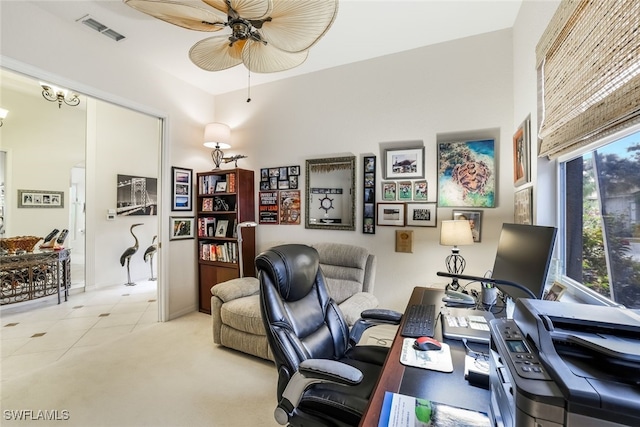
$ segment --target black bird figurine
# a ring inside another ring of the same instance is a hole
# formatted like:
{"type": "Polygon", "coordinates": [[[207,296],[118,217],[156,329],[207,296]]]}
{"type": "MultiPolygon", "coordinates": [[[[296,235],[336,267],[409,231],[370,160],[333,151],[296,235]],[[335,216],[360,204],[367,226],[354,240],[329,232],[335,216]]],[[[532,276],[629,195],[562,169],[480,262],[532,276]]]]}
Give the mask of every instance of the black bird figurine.
{"type": "Polygon", "coordinates": [[[150,281],[154,281],[157,279],[154,277],[153,262],[153,258],[157,251],[158,247],[158,246],[155,242],[157,238],[157,234],[156,236],[154,236],[152,240],[152,244],[145,250],[144,257],[145,262],[150,261],[150,265],[151,275],[149,279],[150,281]]]}
{"type": "Polygon", "coordinates": [[[130,267],[129,269],[130,258],[137,252],[139,247],[139,243],[137,238],[133,232],[133,228],[144,224],[141,223],[137,223],[130,226],[130,232],[133,237],[135,241],[134,245],[126,249],[123,253],[120,258],[120,262],[123,267],[126,261],[128,282],[124,284],[127,286],[133,286],[136,284],[131,281],[130,274],[130,267]]]}

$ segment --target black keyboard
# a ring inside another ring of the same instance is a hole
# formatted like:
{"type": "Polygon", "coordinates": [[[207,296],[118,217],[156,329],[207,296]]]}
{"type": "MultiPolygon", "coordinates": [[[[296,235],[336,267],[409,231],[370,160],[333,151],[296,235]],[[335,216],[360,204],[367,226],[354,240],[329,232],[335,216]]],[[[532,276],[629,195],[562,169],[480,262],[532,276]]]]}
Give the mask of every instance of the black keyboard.
{"type": "Polygon", "coordinates": [[[431,304],[413,304],[415,305],[410,305],[405,313],[405,320],[400,334],[405,337],[419,337],[423,336],[432,337],[434,336],[434,328],[436,321],[436,312],[435,305],[431,304]]]}

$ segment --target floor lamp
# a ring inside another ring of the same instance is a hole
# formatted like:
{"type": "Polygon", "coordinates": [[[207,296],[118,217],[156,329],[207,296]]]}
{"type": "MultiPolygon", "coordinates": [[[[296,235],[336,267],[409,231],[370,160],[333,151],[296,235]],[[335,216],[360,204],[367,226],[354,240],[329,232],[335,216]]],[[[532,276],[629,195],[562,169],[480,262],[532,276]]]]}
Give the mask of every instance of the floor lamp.
{"type": "MultiPolygon", "coordinates": [[[[466,261],[459,253],[458,245],[470,245],[474,243],[470,224],[468,220],[444,220],[442,224],[440,236],[440,244],[446,246],[453,246],[451,255],[447,256],[446,261],[447,270],[451,274],[462,274],[466,265],[466,261]]],[[[457,290],[459,287],[458,278],[453,278],[452,282],[447,285],[447,289],[457,290]]]]}
{"type": "Polygon", "coordinates": [[[238,252],[239,260],[240,278],[244,277],[243,262],[243,247],[242,228],[249,227],[256,227],[257,223],[250,221],[246,221],[248,222],[243,222],[238,224],[236,228],[236,232],[238,241],[238,252]]]}

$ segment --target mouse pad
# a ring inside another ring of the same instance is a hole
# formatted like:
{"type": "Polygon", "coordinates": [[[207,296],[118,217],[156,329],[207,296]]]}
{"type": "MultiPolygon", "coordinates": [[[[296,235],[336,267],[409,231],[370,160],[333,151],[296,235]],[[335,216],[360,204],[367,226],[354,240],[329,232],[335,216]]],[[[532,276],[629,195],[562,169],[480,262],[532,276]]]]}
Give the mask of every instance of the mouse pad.
{"type": "Polygon", "coordinates": [[[400,359],[400,362],[404,365],[448,373],[453,372],[453,367],[451,354],[449,345],[445,343],[441,343],[442,346],[440,350],[425,351],[417,350],[412,346],[416,338],[404,338],[400,359]]]}

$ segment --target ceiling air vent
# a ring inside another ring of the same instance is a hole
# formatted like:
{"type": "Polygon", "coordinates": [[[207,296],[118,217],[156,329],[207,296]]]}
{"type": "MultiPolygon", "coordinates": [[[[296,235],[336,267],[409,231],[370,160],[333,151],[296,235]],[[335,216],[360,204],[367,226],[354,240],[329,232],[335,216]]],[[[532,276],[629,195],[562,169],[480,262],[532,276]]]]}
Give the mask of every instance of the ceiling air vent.
{"type": "Polygon", "coordinates": [[[95,19],[89,15],[85,15],[85,16],[75,21],[83,24],[92,29],[98,32],[115,41],[120,41],[125,39],[125,36],[117,32],[105,25],[95,19]]]}

